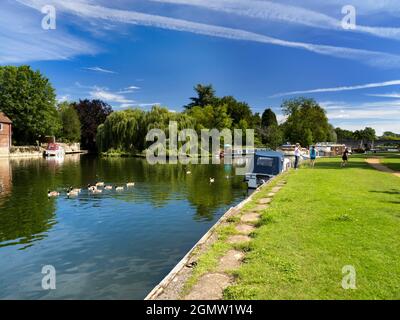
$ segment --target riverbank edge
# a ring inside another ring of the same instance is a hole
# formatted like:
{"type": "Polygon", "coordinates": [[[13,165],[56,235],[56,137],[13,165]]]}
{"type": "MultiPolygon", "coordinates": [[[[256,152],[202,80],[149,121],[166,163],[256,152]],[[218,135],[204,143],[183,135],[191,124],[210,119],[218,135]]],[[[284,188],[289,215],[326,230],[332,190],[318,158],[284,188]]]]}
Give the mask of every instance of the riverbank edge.
{"type": "Polygon", "coordinates": [[[218,227],[234,215],[240,212],[243,207],[254,199],[254,197],[260,193],[264,189],[282,175],[277,176],[272,178],[258,188],[249,196],[234,207],[232,207],[222,215],[219,219],[201,238],[162,280],[148,293],[144,300],[159,300],[159,297],[170,288],[171,284],[175,284],[179,281],[182,288],[185,284],[181,282],[186,282],[194,269],[190,269],[190,275],[184,276],[185,267],[191,259],[192,261],[195,256],[199,257],[217,240],[214,236],[218,227]],[[180,275],[183,279],[179,279],[180,275]]]}

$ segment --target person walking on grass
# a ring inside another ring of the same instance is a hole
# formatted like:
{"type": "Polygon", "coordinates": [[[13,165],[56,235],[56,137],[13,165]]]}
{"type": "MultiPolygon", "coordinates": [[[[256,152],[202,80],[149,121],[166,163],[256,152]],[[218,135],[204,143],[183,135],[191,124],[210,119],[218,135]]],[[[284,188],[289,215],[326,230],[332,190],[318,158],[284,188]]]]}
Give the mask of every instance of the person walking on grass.
{"type": "Polygon", "coordinates": [[[301,154],[300,149],[300,144],[298,143],[296,143],[295,150],[294,149],[295,160],[294,167],[296,171],[298,168],[301,154]]]}
{"type": "Polygon", "coordinates": [[[345,149],[342,155],[342,160],[341,167],[345,167],[348,163],[348,157],[349,153],[348,148],[345,148],[345,149]]]}
{"type": "Polygon", "coordinates": [[[315,167],[315,163],[317,154],[316,151],[315,146],[311,146],[310,151],[310,164],[311,168],[314,168],[315,167]]]}

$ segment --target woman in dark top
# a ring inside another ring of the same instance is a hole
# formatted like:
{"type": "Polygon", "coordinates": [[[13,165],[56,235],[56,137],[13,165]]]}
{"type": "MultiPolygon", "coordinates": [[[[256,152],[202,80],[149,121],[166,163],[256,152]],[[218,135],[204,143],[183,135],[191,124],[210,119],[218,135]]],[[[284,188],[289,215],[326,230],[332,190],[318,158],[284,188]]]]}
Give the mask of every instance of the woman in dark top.
{"type": "Polygon", "coordinates": [[[348,162],[348,157],[349,153],[348,148],[346,148],[343,153],[342,156],[342,161],[341,166],[344,167],[345,167],[348,162]]]}

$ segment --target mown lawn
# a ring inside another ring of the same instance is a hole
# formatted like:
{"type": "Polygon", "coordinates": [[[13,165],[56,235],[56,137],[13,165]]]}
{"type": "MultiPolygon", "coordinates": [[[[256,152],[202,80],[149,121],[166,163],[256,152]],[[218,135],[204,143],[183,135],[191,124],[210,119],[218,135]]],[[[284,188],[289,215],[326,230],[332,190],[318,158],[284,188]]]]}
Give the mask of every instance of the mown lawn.
{"type": "Polygon", "coordinates": [[[400,154],[393,154],[389,155],[386,155],[381,161],[382,163],[393,170],[398,171],[400,172],[400,154]]]}
{"type": "Polygon", "coordinates": [[[275,197],[270,207],[264,213],[263,224],[255,233],[247,254],[245,263],[235,274],[237,278],[236,284],[225,290],[225,299],[400,299],[400,179],[393,175],[376,171],[368,166],[362,158],[352,158],[349,168],[340,168],[340,159],[319,160],[315,169],[304,168],[288,175],[287,184],[275,197]],[[342,268],[347,265],[355,266],[357,290],[343,289],[341,285],[343,276],[342,268]]]}

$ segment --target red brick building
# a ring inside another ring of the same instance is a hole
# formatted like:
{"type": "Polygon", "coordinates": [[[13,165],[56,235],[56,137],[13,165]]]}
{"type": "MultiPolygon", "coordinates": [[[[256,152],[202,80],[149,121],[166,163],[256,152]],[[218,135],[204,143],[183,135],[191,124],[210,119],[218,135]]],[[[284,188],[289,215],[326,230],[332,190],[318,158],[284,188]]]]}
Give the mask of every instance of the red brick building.
{"type": "Polygon", "coordinates": [[[11,145],[12,127],[12,122],[4,113],[0,112],[0,155],[8,155],[10,150],[11,145]]]}

